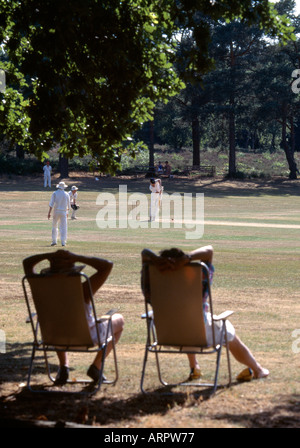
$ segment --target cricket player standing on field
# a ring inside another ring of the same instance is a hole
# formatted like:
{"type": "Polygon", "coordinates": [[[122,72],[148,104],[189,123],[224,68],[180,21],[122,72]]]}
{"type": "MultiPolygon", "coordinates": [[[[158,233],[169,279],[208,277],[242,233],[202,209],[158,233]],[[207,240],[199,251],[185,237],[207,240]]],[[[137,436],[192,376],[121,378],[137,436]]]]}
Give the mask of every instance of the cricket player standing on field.
{"type": "Polygon", "coordinates": [[[162,195],[163,189],[161,181],[161,179],[157,179],[151,178],[149,188],[151,192],[150,214],[150,221],[155,221],[157,213],[159,208],[160,202],[162,195]]]}
{"type": "Polygon", "coordinates": [[[77,193],[78,189],[76,186],[72,186],[71,190],[68,193],[70,197],[70,202],[72,210],[71,220],[76,220],[76,212],[78,209],[79,208],[76,203],[77,197],[78,196],[77,193]]]}
{"type": "Polygon", "coordinates": [[[58,230],[58,224],[60,227],[60,235],[62,247],[66,245],[67,237],[67,220],[68,212],[70,208],[70,197],[68,193],[63,190],[68,186],[64,182],[60,182],[56,187],[57,189],[52,195],[49,204],[48,220],[49,218],[50,220],[52,208],[53,210],[52,235],[52,241],[51,246],[55,246],[57,244],[58,230]]]}
{"type": "Polygon", "coordinates": [[[52,168],[49,161],[47,161],[46,166],[45,164],[43,168],[44,174],[44,187],[46,188],[48,183],[49,188],[50,186],[51,188],[51,176],[52,168]]]}

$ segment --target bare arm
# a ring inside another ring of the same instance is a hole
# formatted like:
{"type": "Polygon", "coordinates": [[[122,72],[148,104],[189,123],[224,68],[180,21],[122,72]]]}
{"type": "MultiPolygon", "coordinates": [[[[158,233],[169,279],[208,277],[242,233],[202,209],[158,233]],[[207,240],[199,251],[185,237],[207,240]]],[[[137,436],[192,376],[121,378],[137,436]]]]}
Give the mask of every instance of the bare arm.
{"type": "Polygon", "coordinates": [[[213,255],[213,247],[210,245],[199,248],[193,251],[189,254],[185,254],[179,258],[163,257],[155,254],[154,252],[149,249],[144,249],[142,252],[142,262],[144,263],[146,262],[155,264],[158,268],[158,269],[162,271],[171,269],[172,270],[178,269],[183,266],[187,264],[191,261],[197,261],[197,260],[208,263],[212,263],[213,255]]]}
{"type": "MultiPolygon", "coordinates": [[[[75,263],[82,263],[91,267],[97,271],[92,275],[89,278],[90,283],[93,294],[103,285],[112,270],[113,264],[112,262],[107,260],[96,257],[75,254],[71,252],[64,250],[58,250],[54,255],[52,262],[52,266],[54,269],[58,267],[61,269],[65,269],[72,268],[75,263]]],[[[83,286],[84,290],[84,294],[85,298],[89,298],[89,291],[87,282],[84,282],[83,286]]]]}
{"type": "Polygon", "coordinates": [[[23,262],[23,266],[25,274],[28,275],[35,274],[36,272],[34,268],[37,264],[44,260],[49,260],[49,253],[43,253],[45,254],[40,254],[31,256],[24,259],[23,262]]]}
{"type": "MultiPolygon", "coordinates": [[[[104,284],[109,275],[111,271],[113,266],[113,262],[95,257],[90,257],[80,256],[77,262],[82,262],[97,270],[89,279],[91,288],[94,295],[100,287],[104,284]]],[[[83,287],[84,289],[84,294],[86,298],[89,292],[87,283],[84,283],[83,287]]]]}
{"type": "Polygon", "coordinates": [[[174,265],[174,259],[170,258],[162,257],[156,254],[152,251],[149,249],[144,249],[142,252],[142,263],[151,263],[155,264],[158,268],[158,269],[162,271],[170,269],[173,269],[174,265]]]}
{"type": "Polygon", "coordinates": [[[198,248],[190,253],[189,256],[190,256],[190,260],[198,260],[203,262],[212,263],[213,257],[213,246],[209,245],[198,248]]]}
{"type": "MultiPolygon", "coordinates": [[[[93,294],[103,285],[110,273],[113,266],[113,263],[107,260],[93,257],[78,255],[65,250],[59,250],[53,253],[46,253],[32,256],[23,260],[24,271],[26,275],[34,274],[37,272],[33,269],[37,264],[44,260],[48,260],[50,263],[51,272],[66,272],[67,270],[71,270],[75,263],[83,263],[95,269],[96,271],[90,278],[90,283],[93,294]]],[[[84,282],[83,286],[85,299],[88,299],[89,295],[88,283],[84,282]]]]}

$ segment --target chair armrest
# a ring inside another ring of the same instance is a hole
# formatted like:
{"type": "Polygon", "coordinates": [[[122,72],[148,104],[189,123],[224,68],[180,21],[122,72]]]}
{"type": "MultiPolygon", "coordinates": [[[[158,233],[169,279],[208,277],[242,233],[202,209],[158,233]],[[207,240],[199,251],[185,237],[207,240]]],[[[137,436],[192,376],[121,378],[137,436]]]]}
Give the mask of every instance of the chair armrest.
{"type": "Polygon", "coordinates": [[[147,313],[148,314],[144,313],[142,314],[141,317],[143,319],[147,318],[152,319],[153,317],[153,312],[152,310],[147,313]]]}
{"type": "Polygon", "coordinates": [[[225,320],[235,312],[229,310],[227,311],[226,311],[218,315],[214,315],[213,318],[214,322],[215,321],[225,320]]]}
{"type": "Polygon", "coordinates": [[[35,318],[33,317],[37,316],[37,313],[31,313],[31,317],[29,316],[27,317],[26,322],[26,323],[30,323],[31,322],[31,318],[35,318]]]}
{"type": "Polygon", "coordinates": [[[112,319],[111,318],[113,315],[119,311],[116,309],[112,309],[110,310],[105,314],[103,315],[98,319],[97,318],[97,322],[101,321],[102,320],[112,319]]]}

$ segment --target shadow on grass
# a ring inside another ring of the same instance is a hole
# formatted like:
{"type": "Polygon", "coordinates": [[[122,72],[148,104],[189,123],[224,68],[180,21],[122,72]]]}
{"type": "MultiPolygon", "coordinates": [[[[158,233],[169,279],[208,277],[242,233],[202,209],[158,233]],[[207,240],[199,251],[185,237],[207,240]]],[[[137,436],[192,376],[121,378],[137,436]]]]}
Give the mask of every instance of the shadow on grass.
{"type": "MultiPolygon", "coordinates": [[[[0,426],[11,427],[32,426],[41,426],[39,422],[46,426],[51,424],[58,427],[67,427],[71,425],[86,425],[86,427],[93,425],[102,427],[125,428],[129,426],[133,428],[143,417],[159,416],[161,423],[174,406],[180,412],[179,408],[185,409],[196,405],[200,407],[208,397],[207,391],[199,392],[192,392],[192,394],[178,393],[167,396],[159,394],[157,390],[147,395],[136,394],[128,398],[112,398],[107,390],[107,396],[102,396],[92,400],[66,395],[51,397],[38,394],[33,394],[24,389],[20,392],[7,397],[2,397],[0,409],[5,408],[5,412],[0,411],[0,426]]],[[[227,426],[249,428],[295,428],[299,427],[300,409],[300,397],[296,395],[283,397],[281,404],[264,411],[259,410],[252,413],[223,413],[217,412],[210,416],[211,421],[220,422],[220,427],[227,426]]],[[[196,425],[201,427],[200,420],[196,425]]],[[[217,401],[219,397],[212,398],[217,401]]]]}
{"type": "MultiPolygon", "coordinates": [[[[267,194],[270,195],[290,195],[292,196],[299,195],[300,187],[299,180],[292,181],[287,178],[281,177],[268,180],[253,180],[249,179],[243,180],[227,180],[222,177],[208,178],[198,178],[176,177],[172,179],[163,179],[164,191],[169,194],[175,193],[190,193],[194,192],[203,193],[208,197],[245,196],[256,197],[267,194]]],[[[68,185],[76,183],[81,191],[85,191],[99,193],[106,191],[117,194],[120,185],[126,185],[128,194],[139,192],[149,194],[149,179],[142,176],[137,177],[132,176],[122,177],[101,177],[98,182],[95,182],[95,178],[87,175],[82,177],[70,177],[67,181],[68,185]]],[[[53,179],[53,186],[50,188],[43,188],[43,179],[40,177],[16,176],[6,177],[0,177],[0,191],[35,191],[46,192],[52,194],[59,179],[53,179]]]]}
{"type": "MultiPolygon", "coordinates": [[[[157,413],[163,418],[174,406],[188,407],[208,399],[210,395],[209,389],[189,388],[187,392],[178,391],[174,388],[161,388],[153,390],[147,394],[119,391],[118,387],[103,384],[100,391],[93,396],[62,393],[61,394],[53,393],[46,394],[42,393],[34,393],[24,387],[27,377],[31,353],[31,344],[12,344],[7,347],[7,353],[1,356],[1,380],[0,384],[2,393],[0,399],[0,426],[10,427],[33,426],[38,426],[37,422],[69,422],[79,424],[94,424],[104,426],[110,425],[120,427],[120,421],[134,421],[144,416],[150,416],[157,413]]],[[[35,374],[45,373],[44,356],[36,356],[33,383],[35,374]]],[[[42,383],[40,388],[50,390],[42,383]]],[[[139,379],[137,377],[137,387],[139,379]]]]}
{"type": "Polygon", "coordinates": [[[266,411],[261,410],[255,413],[243,413],[239,414],[221,413],[217,413],[214,417],[215,420],[226,421],[234,426],[253,428],[298,428],[300,419],[300,395],[296,394],[288,395],[281,397],[281,404],[273,407],[266,411]]]}

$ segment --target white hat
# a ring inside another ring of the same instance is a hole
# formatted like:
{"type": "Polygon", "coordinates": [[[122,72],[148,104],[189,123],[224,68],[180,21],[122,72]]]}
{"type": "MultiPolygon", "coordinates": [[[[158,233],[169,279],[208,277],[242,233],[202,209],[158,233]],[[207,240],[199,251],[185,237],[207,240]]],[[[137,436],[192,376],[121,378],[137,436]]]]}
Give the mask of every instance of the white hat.
{"type": "Polygon", "coordinates": [[[58,186],[57,184],[56,187],[57,188],[63,189],[67,187],[67,185],[63,182],[59,182],[58,186]]]}
{"type": "Polygon", "coordinates": [[[78,188],[76,186],[72,186],[71,191],[72,191],[76,190],[77,192],[78,188]]]}

